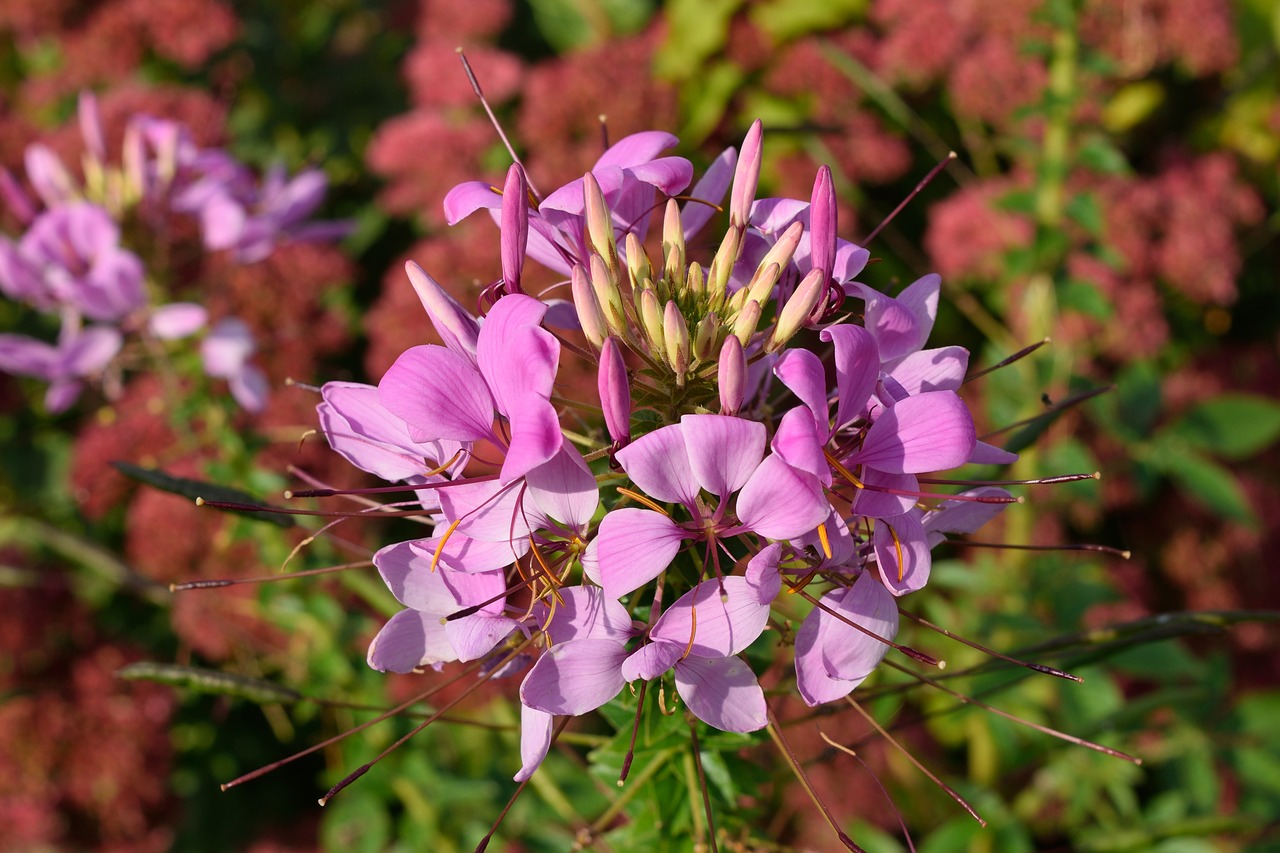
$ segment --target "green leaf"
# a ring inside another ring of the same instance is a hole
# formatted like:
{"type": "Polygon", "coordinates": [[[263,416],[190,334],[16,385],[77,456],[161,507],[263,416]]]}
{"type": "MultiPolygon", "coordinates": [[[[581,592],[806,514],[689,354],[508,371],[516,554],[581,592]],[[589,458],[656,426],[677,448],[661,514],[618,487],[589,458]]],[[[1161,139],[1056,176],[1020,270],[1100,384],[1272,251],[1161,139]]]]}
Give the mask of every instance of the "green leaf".
{"type": "Polygon", "coordinates": [[[835,29],[849,24],[862,15],[867,4],[865,0],[766,0],[766,2],[753,5],[750,16],[753,23],[773,37],[775,41],[784,41],[814,32],[835,29]]]}
{"type": "Polygon", "coordinates": [[[1127,158],[1114,144],[1108,136],[1097,135],[1084,140],[1076,153],[1081,164],[1099,173],[1113,175],[1126,175],[1131,171],[1127,158]]]}
{"type": "Polygon", "coordinates": [[[1079,193],[1071,197],[1065,207],[1065,213],[1068,218],[1079,225],[1089,234],[1093,236],[1102,235],[1105,225],[1101,209],[1095,196],[1090,193],[1079,193]]]}
{"type": "MultiPolygon", "coordinates": [[[[117,460],[111,464],[125,476],[156,488],[194,500],[212,501],[262,507],[268,506],[248,493],[228,487],[188,478],[176,477],[158,469],[147,468],[117,460]]],[[[278,513],[244,510],[227,509],[223,511],[236,512],[257,520],[265,521],[287,529],[296,525],[292,516],[278,513]]]]}
{"type": "Polygon", "coordinates": [[[1102,320],[1108,319],[1113,315],[1114,309],[1112,304],[1093,283],[1082,279],[1070,279],[1060,284],[1057,289],[1057,293],[1060,306],[1102,320]]]}
{"type": "Polygon", "coordinates": [[[1186,413],[1166,431],[1197,449],[1223,458],[1235,460],[1249,457],[1268,447],[1280,437],[1280,403],[1256,395],[1240,394],[1225,394],[1207,401],[1186,413]]]}
{"type": "Polygon", "coordinates": [[[1220,465],[1198,454],[1188,452],[1159,460],[1159,464],[1189,497],[1206,508],[1224,517],[1248,523],[1255,521],[1252,511],[1232,472],[1220,465]]]}
{"type": "Polygon", "coordinates": [[[660,76],[678,80],[687,80],[697,74],[705,62],[721,50],[727,42],[730,20],[746,0],[673,0],[665,5],[670,35],[655,57],[655,68],[660,76]]]}

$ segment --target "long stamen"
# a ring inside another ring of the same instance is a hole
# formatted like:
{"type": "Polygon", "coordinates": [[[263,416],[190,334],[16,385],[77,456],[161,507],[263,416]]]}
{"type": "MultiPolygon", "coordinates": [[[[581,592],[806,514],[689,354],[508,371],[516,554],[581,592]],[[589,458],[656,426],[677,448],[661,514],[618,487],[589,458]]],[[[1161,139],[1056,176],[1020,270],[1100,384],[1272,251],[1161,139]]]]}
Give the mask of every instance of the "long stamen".
{"type": "Polygon", "coordinates": [[[1088,480],[1101,480],[1101,472],[1097,471],[1091,473],[1083,473],[1022,480],[969,480],[934,478],[918,478],[918,482],[933,485],[988,486],[1031,485],[1051,485],[1088,480]]]}
{"type": "Polygon", "coordinates": [[[854,853],[867,853],[858,845],[841,829],[826,805],[813,787],[796,756],[782,734],[782,729],[771,709],[768,709],[768,732],[786,759],[791,770],[816,806],[830,828],[846,848],[854,853]]]}
{"type": "Polygon", "coordinates": [[[633,490],[623,487],[617,487],[617,491],[621,494],[669,517],[670,513],[664,508],[646,496],[633,490]]]}
{"type": "Polygon", "coordinates": [[[618,788],[623,786],[629,774],[634,758],[636,743],[649,681],[642,681],[638,694],[636,714],[634,719],[632,731],[627,751],[625,755],[617,783],[618,788]]]}
{"type": "Polygon", "coordinates": [[[1020,427],[1059,413],[1097,396],[1108,392],[1114,389],[1115,385],[1106,385],[1074,395],[1034,416],[1017,421],[983,435],[978,438],[983,441],[1020,427]]]}
{"type": "Polygon", "coordinates": [[[711,853],[718,853],[714,816],[706,777],[701,760],[699,739],[697,733],[697,723],[692,719],[688,719],[691,739],[691,752],[702,797],[704,810],[707,822],[707,837],[711,853]]]}
{"type": "Polygon", "coordinates": [[[855,759],[870,775],[875,782],[891,808],[894,812],[910,853],[916,853],[916,849],[909,832],[905,819],[882,782],[862,757],[852,749],[834,741],[819,727],[817,732],[827,744],[855,759]]]}
{"type": "Polygon", "coordinates": [[[495,672],[499,671],[525,649],[533,640],[528,639],[512,649],[497,665],[492,667],[486,675],[468,687],[459,695],[395,742],[376,757],[345,777],[318,800],[319,805],[324,806],[342,790],[360,778],[384,758],[408,741],[489,681],[495,672]]]}
{"type": "Polygon", "coordinates": [[[513,162],[520,166],[526,176],[526,184],[531,195],[539,202],[542,198],[528,173],[488,102],[483,92],[478,79],[471,66],[462,47],[458,47],[456,51],[463,66],[464,71],[473,90],[513,162]]]}
{"type": "Polygon", "coordinates": [[[264,583],[335,573],[352,569],[373,566],[374,564],[370,559],[356,562],[308,570],[248,578],[203,580],[169,584],[169,592],[175,592],[199,589],[222,588],[236,585],[247,584],[264,583]]]}
{"type": "Polygon", "coordinates": [[[916,622],[949,638],[996,658],[1039,672],[1079,683],[1083,682],[1082,678],[1059,669],[1041,664],[1029,662],[995,651],[976,642],[960,636],[900,607],[899,613],[916,622]]]}
{"type": "MultiPolygon", "coordinates": [[[[496,818],[489,831],[476,846],[475,853],[484,853],[506,816],[528,785],[532,776],[520,783],[496,818]]],[[[552,745],[556,742],[571,718],[566,715],[558,721],[551,737],[552,745]]]]}
{"type": "Polygon", "coordinates": [[[1040,341],[1027,346],[1010,356],[995,364],[967,375],[961,384],[975,380],[1013,363],[1029,355],[1050,342],[1051,338],[1046,337],[1040,341]]]}
{"type": "Polygon", "coordinates": [[[962,704],[973,704],[1006,719],[1026,726],[1040,732],[1071,743],[1139,765],[1143,763],[1141,759],[1118,750],[1046,727],[1001,710],[952,689],[936,680],[915,672],[892,661],[886,660],[883,663],[910,675],[924,683],[937,688],[959,700],[962,704]]]}
{"type": "Polygon", "coordinates": [[[1120,557],[1127,560],[1131,558],[1131,551],[1118,549],[1111,546],[1091,543],[1079,543],[1055,545],[1036,545],[1001,543],[978,541],[967,539],[945,539],[946,543],[963,546],[1013,550],[1038,551],[1080,551],[1105,553],[1120,557]]]}
{"type": "Polygon", "coordinates": [[[198,496],[195,502],[197,506],[209,506],[214,508],[242,512],[261,512],[284,515],[295,515],[337,518],[368,518],[372,516],[393,517],[419,517],[432,514],[436,510],[397,510],[350,512],[289,509],[270,506],[204,499],[198,496]]]}
{"type": "Polygon", "coordinates": [[[956,152],[950,151],[939,163],[935,165],[915,187],[862,242],[864,246],[869,244],[945,167],[958,158],[956,152]]]}
{"type": "MultiPolygon", "coordinates": [[[[928,769],[882,726],[857,702],[847,695],[845,700],[888,742],[897,749],[922,773],[937,785],[972,816],[984,829],[988,824],[962,796],[928,769]]],[[[844,749],[838,745],[834,744],[837,748],[844,749]]]]}

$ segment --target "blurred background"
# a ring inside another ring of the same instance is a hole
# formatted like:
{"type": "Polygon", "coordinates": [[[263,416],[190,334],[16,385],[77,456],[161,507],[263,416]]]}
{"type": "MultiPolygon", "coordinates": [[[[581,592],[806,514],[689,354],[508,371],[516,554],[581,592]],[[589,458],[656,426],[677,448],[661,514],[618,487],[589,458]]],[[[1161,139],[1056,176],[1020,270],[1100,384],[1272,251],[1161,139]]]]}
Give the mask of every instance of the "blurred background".
{"type": "MultiPolygon", "coordinates": [[[[373,572],[170,594],[170,582],[271,574],[317,525],[217,514],[121,473],[117,460],[275,500],[297,480],[290,465],[338,486],[366,482],[313,437],[315,394],[283,382],[375,381],[403,349],[434,338],[402,269],[413,258],[470,305],[497,270],[496,230],[481,217],[447,228],[440,201],[455,182],[501,178],[509,159],[462,72],[455,49],[462,46],[535,182],[544,190],[580,176],[602,152],[601,115],[613,140],[642,129],[669,129],[700,170],[760,117],[767,128],[761,194],[807,198],[818,163],[834,169],[842,238],[864,238],[951,149],[960,155],[869,246],[876,261],[860,279],[889,293],[931,271],[943,275],[943,303],[933,342],[967,345],[983,367],[1048,336],[1051,344],[965,388],[983,433],[1031,420],[992,439],[1023,453],[1010,478],[1101,471],[1101,480],[1031,488],[983,540],[1036,544],[1101,542],[1132,554],[956,548],[941,552],[920,612],[945,628],[1003,650],[1032,649],[1085,678],[1081,686],[1003,667],[950,685],[1039,723],[1142,756],[1141,768],[1038,734],[937,691],[899,690],[892,671],[869,683],[867,706],[991,822],[983,830],[848,710],[816,720],[831,737],[859,747],[856,759],[828,747],[811,726],[788,727],[794,747],[839,821],[870,851],[906,850],[888,791],[920,850],[1280,851],[1280,586],[1273,575],[1280,560],[1280,240],[1280,6],[1267,0],[295,0],[5,0],[0,5],[0,164],[20,176],[28,144],[42,141],[74,168],[83,152],[75,99],[96,92],[111,150],[118,150],[127,117],[140,113],[184,121],[201,145],[224,147],[257,169],[320,167],[330,180],[323,215],[356,224],[340,245],[286,242],[255,264],[211,255],[175,271],[213,312],[234,313],[252,328],[273,396],[258,416],[226,404],[225,384],[178,385],[146,372],[51,416],[38,383],[0,374],[0,850],[472,850],[514,789],[518,718],[505,683],[464,707],[470,725],[432,726],[321,810],[315,798],[410,728],[411,719],[376,727],[223,794],[218,784],[319,742],[369,717],[339,702],[385,705],[421,690],[417,678],[376,674],[363,663],[367,642],[396,605],[373,572]],[[119,678],[121,668],[147,660],[233,674],[243,682],[183,675],[119,678]],[[1064,408],[1075,395],[1112,385],[1112,391],[1064,408]]],[[[555,851],[594,836],[597,849],[687,850],[690,815],[657,783],[619,807],[615,776],[587,771],[584,756],[608,739],[586,730],[546,765],[504,822],[494,849],[555,851]]],[[[768,745],[707,768],[722,808],[724,850],[830,850],[836,842],[768,745]]],[[[351,549],[407,538],[396,526],[347,523],[303,552],[291,569],[343,562],[351,549]]],[[[984,657],[922,630],[907,636],[962,668],[984,657]]],[[[39,321],[4,301],[0,329],[30,331],[39,321]]],[[[23,224],[0,212],[0,231],[17,240],[23,224]]],[[[799,722],[809,711],[793,702],[779,716],[799,722]]]]}

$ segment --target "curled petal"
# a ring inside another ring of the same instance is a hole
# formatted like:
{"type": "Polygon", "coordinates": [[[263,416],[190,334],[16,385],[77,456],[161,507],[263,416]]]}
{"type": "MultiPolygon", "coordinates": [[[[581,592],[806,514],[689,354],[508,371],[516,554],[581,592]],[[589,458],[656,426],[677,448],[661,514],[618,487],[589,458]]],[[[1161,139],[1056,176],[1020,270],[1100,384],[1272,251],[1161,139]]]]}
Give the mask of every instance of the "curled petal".
{"type": "Polygon", "coordinates": [[[674,666],[684,653],[684,647],[664,640],[657,640],[642,646],[628,657],[624,662],[621,669],[622,676],[628,682],[639,680],[647,681],[658,677],[674,666]]]}
{"type": "Polygon", "coordinates": [[[895,600],[871,573],[863,573],[851,587],[831,592],[821,599],[822,607],[815,607],[796,634],[797,687],[803,699],[812,706],[842,698],[859,685],[883,659],[888,646],[845,622],[840,617],[860,625],[881,638],[892,640],[898,631],[898,614],[895,600]]]}
{"type": "Polygon", "coordinates": [[[758,603],[767,606],[777,597],[781,588],[781,579],[778,569],[781,553],[781,546],[775,543],[766,547],[749,561],[745,574],[745,578],[750,588],[755,592],[758,603]]]}
{"type": "Polygon", "coordinates": [[[446,194],[443,204],[446,221],[453,226],[479,209],[502,209],[502,197],[496,188],[485,182],[479,181],[470,181],[456,185],[446,194]]]}
{"type": "Polygon", "coordinates": [[[528,496],[543,513],[560,522],[580,531],[584,531],[599,504],[599,490],[596,480],[577,449],[566,440],[562,439],[562,444],[558,453],[545,463],[530,470],[524,477],[528,487],[528,496]]]}
{"type": "Polygon", "coordinates": [[[752,670],[737,657],[705,658],[692,655],[677,663],[675,669],[676,689],[692,713],[707,724],[724,731],[746,732],[759,730],[767,725],[767,709],[763,692],[752,670]]]}
{"type": "Polygon", "coordinates": [[[785,413],[779,423],[770,448],[792,467],[817,477],[824,486],[830,486],[832,479],[831,468],[823,452],[824,437],[818,433],[812,413],[806,406],[796,406],[785,413]]]}
{"type": "Polygon", "coordinates": [[[545,758],[550,748],[554,718],[552,714],[521,704],[521,734],[520,749],[522,764],[520,771],[513,777],[515,782],[523,782],[530,777],[545,758]]]}
{"type": "Polygon", "coordinates": [[[821,338],[832,343],[835,350],[835,361],[838,398],[834,429],[840,429],[858,417],[866,406],[879,375],[881,357],[874,338],[866,329],[848,323],[827,328],[820,333],[821,338]]]}
{"type": "Polygon", "coordinates": [[[819,445],[824,444],[829,439],[831,430],[829,421],[826,374],[821,360],[811,351],[803,349],[788,349],[782,353],[774,367],[774,374],[808,409],[814,422],[815,434],[820,438],[819,445]]]}
{"type": "Polygon", "coordinates": [[[559,453],[564,441],[555,407],[539,394],[531,392],[516,400],[510,419],[511,442],[500,474],[500,482],[509,483],[551,460],[559,453]]]}
{"type": "Polygon", "coordinates": [[[466,356],[474,362],[480,325],[455,299],[415,262],[409,260],[406,264],[406,272],[433,326],[446,346],[453,351],[466,356]]]}
{"type": "Polygon", "coordinates": [[[928,580],[931,567],[931,555],[925,530],[916,511],[890,519],[876,521],[872,540],[883,583],[893,595],[898,596],[923,588],[928,580]]]}
{"type": "Polygon", "coordinates": [[[678,138],[671,134],[663,131],[643,131],[625,136],[613,144],[597,161],[593,167],[594,171],[613,166],[626,168],[636,166],[654,159],[664,151],[678,144],[678,138]]]}
{"type": "Polygon", "coordinates": [[[379,399],[384,407],[421,433],[423,439],[446,439],[473,441],[488,438],[492,432],[494,411],[492,398],[480,374],[466,357],[444,347],[428,345],[410,348],[400,355],[379,383],[379,399]]]}
{"type": "Polygon", "coordinates": [[[542,654],[519,688],[522,704],[553,714],[577,716],[595,710],[616,696],[626,684],[621,673],[621,666],[628,653],[622,644],[608,639],[582,639],[555,645],[542,654]]]}
{"type": "Polygon", "coordinates": [[[907,355],[896,364],[890,373],[906,395],[917,395],[924,392],[943,390],[957,390],[962,383],[968,366],[969,354],[963,347],[952,346],[941,348],[924,350],[907,355]]]}

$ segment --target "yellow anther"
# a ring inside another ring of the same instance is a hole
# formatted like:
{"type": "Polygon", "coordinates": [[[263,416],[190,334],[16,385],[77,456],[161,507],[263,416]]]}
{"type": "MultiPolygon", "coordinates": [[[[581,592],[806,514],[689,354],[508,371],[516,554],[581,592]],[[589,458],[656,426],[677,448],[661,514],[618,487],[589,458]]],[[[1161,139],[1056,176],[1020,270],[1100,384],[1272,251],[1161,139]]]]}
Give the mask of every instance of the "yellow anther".
{"type": "Polygon", "coordinates": [[[832,558],[832,552],[828,534],[824,523],[818,526],[817,531],[824,555],[828,560],[832,558]]]}
{"type": "Polygon", "coordinates": [[[897,579],[900,584],[903,581],[904,569],[902,546],[901,542],[895,530],[890,525],[885,524],[894,542],[898,566],[897,579]]]}
{"type": "Polygon", "coordinates": [[[449,460],[438,467],[425,472],[423,476],[433,476],[441,474],[455,464],[465,451],[460,448],[449,460]]]}
{"type": "Polygon", "coordinates": [[[558,603],[564,604],[564,601],[558,590],[556,585],[557,577],[543,558],[537,544],[530,534],[530,540],[531,550],[546,579],[548,590],[558,603]]]}
{"type": "Polygon", "coordinates": [[[824,449],[823,453],[828,462],[836,471],[856,488],[861,489],[865,488],[858,478],[833,457],[830,452],[824,449]]]}
{"type": "Polygon", "coordinates": [[[686,659],[690,654],[693,646],[696,633],[696,606],[691,609],[691,631],[688,644],[680,660],[686,659]]]}
{"type": "Polygon", "coordinates": [[[617,491],[621,494],[669,517],[667,510],[644,495],[633,490],[622,487],[618,487],[617,491]]]}
{"type": "Polygon", "coordinates": [[[445,545],[460,523],[461,517],[450,525],[437,545],[433,555],[430,567],[431,572],[435,571],[445,545]]]}

